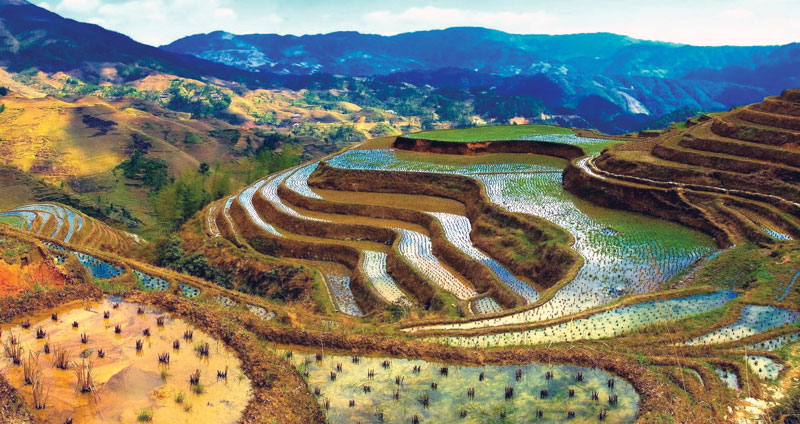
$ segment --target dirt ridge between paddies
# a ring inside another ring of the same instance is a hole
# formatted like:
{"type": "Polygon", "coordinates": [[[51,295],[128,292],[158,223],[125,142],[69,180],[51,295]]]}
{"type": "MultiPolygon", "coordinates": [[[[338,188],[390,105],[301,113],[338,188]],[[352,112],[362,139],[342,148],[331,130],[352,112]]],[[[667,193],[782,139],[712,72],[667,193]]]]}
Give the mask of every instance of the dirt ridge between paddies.
{"type": "Polygon", "coordinates": [[[464,176],[430,173],[369,170],[353,170],[336,168],[322,162],[308,180],[311,187],[344,191],[391,193],[399,194],[412,192],[416,194],[452,199],[464,204],[467,209],[467,216],[473,225],[475,235],[487,235],[473,238],[475,245],[485,251],[515,274],[527,276],[546,288],[560,283],[579,261],[580,256],[571,247],[575,240],[570,233],[550,222],[535,216],[509,212],[491,202],[483,185],[474,179],[464,176]],[[513,260],[513,255],[493,239],[502,229],[499,223],[523,232],[529,243],[538,247],[536,260],[524,263],[513,260]],[[491,237],[486,233],[491,229],[496,229],[491,237]]]}
{"type": "Polygon", "coordinates": [[[576,145],[552,142],[527,140],[468,141],[464,142],[444,141],[417,138],[412,135],[396,137],[392,147],[399,149],[420,152],[460,155],[470,155],[490,153],[516,153],[537,154],[562,158],[569,160],[582,156],[586,154],[582,148],[576,145]]]}
{"type": "Polygon", "coordinates": [[[278,189],[278,193],[284,201],[308,210],[346,216],[353,215],[362,216],[379,219],[390,219],[403,221],[419,225],[427,230],[430,235],[434,254],[446,264],[457,270],[482,292],[490,295],[505,308],[513,308],[521,304],[521,298],[512,291],[500,281],[497,276],[484,265],[467,256],[448,241],[441,225],[433,216],[413,209],[402,208],[380,205],[373,205],[337,202],[324,199],[314,199],[303,196],[293,191],[282,184],[278,189]]]}

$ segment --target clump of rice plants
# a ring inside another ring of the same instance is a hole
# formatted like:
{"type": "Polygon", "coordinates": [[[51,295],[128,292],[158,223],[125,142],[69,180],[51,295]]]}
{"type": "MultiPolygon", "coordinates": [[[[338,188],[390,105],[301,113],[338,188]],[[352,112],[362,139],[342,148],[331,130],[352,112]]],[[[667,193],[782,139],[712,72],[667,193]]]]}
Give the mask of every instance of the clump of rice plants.
{"type": "Polygon", "coordinates": [[[73,361],[72,365],[73,371],[77,379],[77,386],[81,393],[89,393],[94,392],[95,388],[92,371],[93,367],[93,363],[89,360],[88,364],[85,359],[79,364],[73,361]]]}
{"type": "Polygon", "coordinates": [[[39,364],[38,359],[39,354],[37,353],[29,352],[28,358],[23,361],[23,378],[26,385],[32,385],[40,372],[39,364]]]}
{"type": "MultiPolygon", "coordinates": [[[[38,410],[46,409],[46,404],[47,398],[49,394],[49,390],[45,393],[45,388],[42,379],[41,371],[34,374],[32,382],[32,393],[34,408],[38,410]]],[[[71,419],[67,420],[71,423],[72,421],[71,419]]]]}
{"type": "Polygon", "coordinates": [[[13,343],[13,340],[8,343],[4,342],[3,345],[5,356],[11,360],[14,365],[20,365],[22,357],[23,352],[23,348],[19,344],[13,343]]]}
{"type": "Polygon", "coordinates": [[[150,408],[145,408],[141,410],[140,410],[137,416],[137,421],[140,422],[152,422],[153,418],[153,410],[150,408]]]}
{"type": "Polygon", "coordinates": [[[208,357],[210,353],[210,347],[209,343],[202,343],[202,342],[195,345],[195,352],[202,357],[208,357]]]}

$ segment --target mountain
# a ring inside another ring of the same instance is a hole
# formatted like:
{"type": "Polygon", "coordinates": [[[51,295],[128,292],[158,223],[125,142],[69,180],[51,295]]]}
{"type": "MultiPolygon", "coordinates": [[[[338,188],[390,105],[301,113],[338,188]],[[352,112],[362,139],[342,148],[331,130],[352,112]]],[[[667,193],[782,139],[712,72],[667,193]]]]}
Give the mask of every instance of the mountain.
{"type": "Polygon", "coordinates": [[[128,65],[126,76],[130,78],[141,77],[151,69],[191,78],[210,76],[228,80],[258,81],[259,77],[249,72],[184,54],[177,54],[136,42],[128,37],[93,24],[84,23],[64,18],[54,13],[23,0],[0,0],[0,62],[10,71],[20,71],[32,67],[47,72],[67,71],[78,69],[90,74],[99,74],[98,64],[115,66],[121,64],[128,65]]]}
{"type": "Polygon", "coordinates": [[[431,125],[467,125],[474,122],[508,122],[513,119],[594,128],[611,133],[632,132],[679,110],[724,110],[778,93],[783,87],[798,85],[798,45],[750,47],[700,47],[644,40],[608,33],[564,35],[519,35],[481,28],[456,28],[408,33],[388,37],[347,32],[301,36],[265,34],[235,35],[223,32],[189,36],[161,48],[144,45],[125,36],[94,25],[70,20],[22,0],[0,0],[0,65],[12,74],[10,79],[0,76],[5,85],[19,85],[40,70],[49,75],[64,72],[90,85],[116,84],[114,92],[128,93],[131,84],[157,73],[229,86],[243,94],[248,89],[275,88],[312,91],[314,102],[302,105],[334,107],[340,102],[395,111],[431,125]]]}
{"type": "Polygon", "coordinates": [[[700,68],[721,69],[730,66],[753,67],[764,62],[777,47],[701,47],[636,39],[625,36],[607,33],[563,35],[520,35],[482,28],[463,27],[429,31],[413,32],[390,36],[372,35],[348,32],[301,36],[266,34],[237,35],[221,32],[188,36],[161,48],[168,51],[188,54],[245,69],[293,74],[318,72],[347,75],[371,75],[420,70],[432,70],[451,67],[507,76],[553,71],[566,73],[573,72],[602,75],[654,76],[675,78],[700,68]]]}
{"type": "MultiPolygon", "coordinates": [[[[237,35],[221,32],[188,36],[161,48],[167,51],[188,54],[247,70],[293,76],[333,74],[348,76],[367,76],[379,81],[400,86],[404,84],[426,85],[445,90],[469,91],[472,98],[489,92],[503,104],[521,96],[534,100],[546,108],[535,107],[520,111],[520,116],[531,121],[541,120],[617,133],[640,129],[680,110],[726,110],[739,105],[755,102],[788,86],[797,86],[800,75],[800,45],[740,47],[733,46],[705,47],[641,40],[609,33],[562,35],[520,35],[482,28],[451,28],[444,30],[414,32],[390,36],[383,36],[346,32],[303,36],[264,34],[237,35]]],[[[506,119],[500,114],[489,111],[480,115],[487,120],[506,119]]]]}

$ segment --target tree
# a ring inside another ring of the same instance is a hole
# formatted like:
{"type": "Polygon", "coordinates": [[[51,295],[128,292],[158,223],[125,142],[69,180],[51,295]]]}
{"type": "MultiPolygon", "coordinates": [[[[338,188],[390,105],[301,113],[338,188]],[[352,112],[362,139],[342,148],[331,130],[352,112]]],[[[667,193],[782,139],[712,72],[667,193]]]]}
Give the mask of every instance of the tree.
{"type": "Polygon", "coordinates": [[[205,175],[207,176],[209,174],[210,168],[209,164],[206,162],[201,162],[198,168],[198,173],[200,173],[201,175],[205,175]]]}
{"type": "Polygon", "coordinates": [[[8,88],[4,86],[0,86],[0,97],[5,96],[9,93],[9,89],[8,88]]]}

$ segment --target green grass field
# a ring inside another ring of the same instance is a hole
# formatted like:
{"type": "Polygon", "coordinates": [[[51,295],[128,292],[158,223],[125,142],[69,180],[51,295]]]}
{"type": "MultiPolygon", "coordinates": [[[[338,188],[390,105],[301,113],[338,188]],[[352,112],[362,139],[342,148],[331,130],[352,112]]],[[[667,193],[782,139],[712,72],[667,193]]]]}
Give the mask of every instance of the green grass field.
{"type": "Polygon", "coordinates": [[[552,134],[573,134],[572,130],[568,128],[550,125],[538,124],[532,124],[530,125],[498,125],[456,129],[426,131],[410,134],[408,135],[411,137],[430,140],[454,142],[469,142],[490,141],[519,139],[526,136],[552,134]]]}
{"type": "Polygon", "coordinates": [[[0,218],[0,223],[6,224],[19,228],[24,228],[24,220],[18,217],[14,216],[3,216],[1,217],[0,218]]]}

